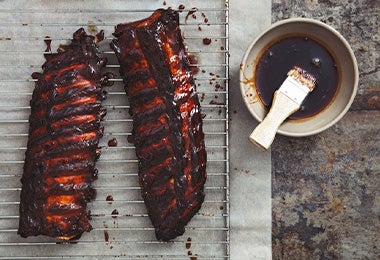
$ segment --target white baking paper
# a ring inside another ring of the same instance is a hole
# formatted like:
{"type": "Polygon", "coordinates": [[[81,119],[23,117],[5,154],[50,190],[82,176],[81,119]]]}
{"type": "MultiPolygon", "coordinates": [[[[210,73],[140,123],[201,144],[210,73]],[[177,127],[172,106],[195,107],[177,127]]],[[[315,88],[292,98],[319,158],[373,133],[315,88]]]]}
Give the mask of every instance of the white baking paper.
{"type": "Polygon", "coordinates": [[[271,0],[252,1],[247,0],[245,1],[230,1],[230,8],[230,75],[230,147],[231,191],[231,259],[236,260],[249,259],[271,259],[271,160],[270,151],[264,152],[248,141],[248,136],[257,124],[256,120],[251,116],[246,108],[240,93],[239,78],[240,63],[246,50],[251,43],[271,22],[271,0]]]}

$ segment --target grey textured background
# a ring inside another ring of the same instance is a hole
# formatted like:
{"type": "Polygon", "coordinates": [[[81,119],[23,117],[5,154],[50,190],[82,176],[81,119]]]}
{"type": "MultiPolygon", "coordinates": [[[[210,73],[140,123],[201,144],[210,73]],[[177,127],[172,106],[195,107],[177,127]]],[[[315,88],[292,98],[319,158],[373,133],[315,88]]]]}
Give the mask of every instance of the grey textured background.
{"type": "Polygon", "coordinates": [[[272,250],[274,259],[380,259],[380,244],[379,240],[380,220],[380,110],[379,35],[380,30],[379,23],[380,1],[372,0],[272,0],[272,22],[292,17],[306,17],[320,20],[334,27],[348,40],[357,58],[360,73],[359,90],[351,109],[340,122],[326,131],[315,136],[297,139],[280,136],[276,139],[272,147],[272,250]]]}

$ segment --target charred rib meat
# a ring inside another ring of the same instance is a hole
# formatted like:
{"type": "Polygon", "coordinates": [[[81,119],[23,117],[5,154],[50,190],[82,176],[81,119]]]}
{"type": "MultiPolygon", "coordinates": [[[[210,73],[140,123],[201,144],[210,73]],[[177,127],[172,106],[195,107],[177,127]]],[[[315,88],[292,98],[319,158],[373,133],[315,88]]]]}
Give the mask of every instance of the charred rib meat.
{"type": "Polygon", "coordinates": [[[157,239],[166,241],[183,234],[185,226],[200,208],[204,198],[204,184],[206,180],[206,155],[200,105],[193,78],[189,65],[180,31],[178,13],[172,10],[165,10],[159,9],[146,19],[130,23],[116,25],[114,34],[117,38],[110,44],[117,56],[121,67],[120,71],[124,81],[127,94],[129,98],[133,120],[133,137],[137,156],[139,160],[139,180],[147,210],[156,232],[157,239]]]}
{"type": "Polygon", "coordinates": [[[20,205],[20,214],[18,234],[24,237],[41,234],[66,240],[80,237],[83,232],[91,230],[87,202],[91,200],[94,194],[91,184],[96,177],[95,163],[100,154],[98,144],[103,132],[100,122],[105,113],[100,103],[105,97],[102,89],[100,71],[105,61],[97,56],[96,40],[101,40],[102,33],[96,37],[87,35],[82,28],[74,33],[72,43],[58,53],[45,55],[46,61],[42,67],[43,73],[35,73],[31,76],[37,80],[30,104],[31,108],[31,114],[29,118],[29,136],[25,158],[20,205]]]}

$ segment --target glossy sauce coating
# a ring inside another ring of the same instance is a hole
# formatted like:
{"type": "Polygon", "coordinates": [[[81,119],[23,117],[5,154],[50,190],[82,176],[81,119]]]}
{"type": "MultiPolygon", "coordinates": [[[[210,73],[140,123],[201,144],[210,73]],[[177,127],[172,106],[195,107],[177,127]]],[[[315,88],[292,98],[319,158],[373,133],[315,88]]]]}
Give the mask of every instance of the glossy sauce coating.
{"type": "Polygon", "coordinates": [[[45,235],[66,240],[80,237],[83,232],[91,230],[87,202],[93,198],[95,193],[91,186],[92,181],[98,176],[94,165],[100,154],[98,144],[103,132],[100,122],[105,114],[105,109],[100,104],[105,97],[102,89],[100,71],[105,62],[97,56],[96,39],[101,39],[102,33],[96,38],[90,35],[89,37],[82,28],[74,33],[72,42],[60,52],[55,54],[47,54],[42,73],[33,73],[32,77],[37,79],[30,104],[31,112],[29,119],[29,135],[22,179],[22,187],[20,203],[20,214],[18,234],[24,237],[35,235],[45,235]]]}
{"type": "Polygon", "coordinates": [[[185,225],[197,213],[204,199],[204,184],[206,180],[206,155],[200,105],[189,63],[179,28],[178,13],[172,10],[165,10],[159,9],[146,19],[126,24],[118,24],[114,34],[116,38],[111,45],[115,52],[121,66],[121,72],[129,98],[133,120],[133,141],[136,148],[136,154],[139,160],[139,180],[144,200],[151,220],[155,228],[157,239],[166,241],[183,234],[185,225]]]}
{"type": "Polygon", "coordinates": [[[259,59],[256,67],[255,76],[255,83],[256,89],[263,104],[269,109],[272,101],[274,92],[278,89],[285,80],[287,76],[287,72],[294,66],[302,68],[317,79],[317,83],[315,88],[307,97],[304,101],[299,110],[289,117],[291,119],[300,119],[312,116],[323,110],[333,99],[337,91],[339,83],[340,73],[334,58],[326,48],[317,42],[309,38],[305,37],[294,36],[282,39],[269,46],[259,59]]]}

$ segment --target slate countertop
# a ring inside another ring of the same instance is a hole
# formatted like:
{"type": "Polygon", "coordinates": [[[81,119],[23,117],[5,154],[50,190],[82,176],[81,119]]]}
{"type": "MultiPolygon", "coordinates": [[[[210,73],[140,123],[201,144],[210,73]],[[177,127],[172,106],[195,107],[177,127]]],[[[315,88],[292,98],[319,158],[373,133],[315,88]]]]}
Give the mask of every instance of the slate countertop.
{"type": "Polygon", "coordinates": [[[372,0],[272,0],[272,22],[292,17],[305,17],[320,20],[334,27],[345,37],[352,47],[358,62],[360,76],[358,93],[350,110],[341,121],[331,128],[317,135],[304,138],[293,138],[278,136],[272,146],[272,247],[273,259],[378,259],[380,255],[379,233],[380,229],[380,67],[380,25],[379,21],[380,1],[372,0]]]}

